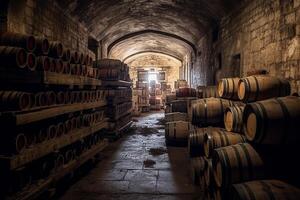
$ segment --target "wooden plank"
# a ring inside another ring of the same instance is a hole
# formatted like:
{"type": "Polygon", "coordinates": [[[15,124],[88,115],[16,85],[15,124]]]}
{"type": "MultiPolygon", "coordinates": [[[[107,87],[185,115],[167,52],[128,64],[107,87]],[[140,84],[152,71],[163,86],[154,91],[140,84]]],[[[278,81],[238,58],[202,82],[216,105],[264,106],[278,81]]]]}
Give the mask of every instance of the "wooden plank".
{"type": "Polygon", "coordinates": [[[56,139],[50,140],[46,142],[36,145],[31,148],[27,149],[21,154],[17,155],[13,157],[0,157],[1,161],[1,163],[5,164],[8,168],[8,169],[13,170],[22,166],[32,161],[40,158],[52,152],[60,149],[65,146],[69,145],[79,140],[80,139],[92,134],[102,129],[107,128],[108,124],[106,119],[104,119],[104,120],[96,124],[96,125],[75,130],[72,132],[62,136],[56,139]]]}
{"type": "Polygon", "coordinates": [[[81,103],[66,105],[60,105],[55,107],[47,108],[41,110],[33,111],[35,112],[21,113],[23,112],[18,113],[12,112],[4,113],[0,116],[0,120],[7,121],[12,121],[14,122],[16,126],[30,123],[58,116],[64,114],[93,108],[105,106],[106,105],[106,101],[97,101],[99,102],[85,103],[81,103]]]}
{"type": "Polygon", "coordinates": [[[25,200],[34,199],[38,198],[41,194],[52,186],[58,181],[69,173],[75,170],[81,166],[83,164],[92,158],[108,146],[108,141],[105,139],[96,146],[84,153],[76,160],[64,166],[60,171],[55,174],[51,175],[50,177],[45,180],[42,180],[35,185],[32,186],[24,191],[21,192],[12,197],[8,197],[7,200],[25,200]]]}
{"type": "Polygon", "coordinates": [[[132,83],[130,82],[119,80],[117,81],[102,81],[102,86],[107,87],[111,86],[114,87],[128,87],[132,86],[132,83]]]}
{"type": "Polygon", "coordinates": [[[80,85],[78,86],[84,85],[97,86],[101,86],[101,80],[96,79],[88,77],[82,76],[73,75],[67,74],[60,74],[52,72],[44,72],[43,76],[43,80],[44,84],[55,85],[80,85]]]}
{"type": "Polygon", "coordinates": [[[21,70],[23,69],[18,70],[14,70],[4,69],[0,68],[0,83],[11,84],[37,84],[42,83],[42,76],[40,72],[36,71],[33,72],[28,70],[21,70]]]}

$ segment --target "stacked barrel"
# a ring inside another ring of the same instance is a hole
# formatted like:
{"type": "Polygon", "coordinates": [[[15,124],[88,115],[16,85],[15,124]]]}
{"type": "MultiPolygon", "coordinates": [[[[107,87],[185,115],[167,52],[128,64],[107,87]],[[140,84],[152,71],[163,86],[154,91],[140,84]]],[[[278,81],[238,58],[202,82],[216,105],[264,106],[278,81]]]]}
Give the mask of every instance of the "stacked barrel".
{"type": "Polygon", "coordinates": [[[256,75],[243,78],[229,78],[220,80],[218,87],[218,94],[221,98],[206,98],[197,100],[192,107],[192,123],[196,128],[189,135],[188,148],[191,161],[192,179],[205,191],[206,199],[284,199],[288,197],[299,200],[300,190],[290,185],[295,184],[299,186],[299,181],[294,177],[299,177],[298,166],[291,166],[287,163],[294,161],[293,152],[300,152],[292,145],[299,143],[299,138],[296,132],[300,122],[300,98],[290,96],[290,86],[288,81],[283,79],[266,75],[256,75]]]}
{"type": "Polygon", "coordinates": [[[50,41],[44,38],[14,33],[1,33],[0,38],[0,58],[1,82],[7,84],[0,84],[0,122],[2,130],[0,145],[1,181],[2,185],[0,193],[4,195],[20,194],[24,189],[33,188],[44,181],[52,182],[58,176],[64,176],[63,168],[71,170],[70,166],[78,166],[93,155],[93,152],[105,143],[102,135],[99,131],[106,124],[104,110],[106,92],[96,87],[91,87],[90,81],[97,81],[97,69],[92,67],[93,57],[91,53],[83,53],[79,51],[71,51],[58,41],[50,41]],[[78,79],[83,80],[75,86],[68,84],[78,79]]]}
{"type": "Polygon", "coordinates": [[[167,145],[180,146],[186,146],[187,144],[189,132],[194,129],[189,119],[189,110],[190,105],[193,100],[197,99],[196,94],[196,90],[193,88],[185,87],[181,87],[176,90],[175,94],[166,95],[166,99],[165,120],[166,124],[165,125],[165,133],[166,141],[167,145]]]}
{"type": "Polygon", "coordinates": [[[144,70],[140,71],[138,71],[138,80],[136,84],[136,87],[133,89],[134,91],[133,101],[134,105],[134,114],[135,112],[137,116],[138,115],[141,113],[148,112],[150,111],[149,96],[149,90],[148,75],[148,71],[144,70]]]}
{"type": "Polygon", "coordinates": [[[109,118],[109,127],[107,132],[107,136],[112,139],[116,139],[122,135],[124,129],[131,125],[132,109],[132,93],[131,82],[129,74],[129,66],[119,60],[111,59],[102,59],[95,62],[95,66],[96,66],[100,73],[100,78],[102,82],[103,89],[107,92],[107,105],[106,114],[109,118]]]}
{"type": "Polygon", "coordinates": [[[156,83],[156,81],[155,80],[151,80],[150,83],[150,96],[149,100],[150,106],[150,110],[160,110],[162,106],[162,99],[161,97],[162,93],[161,89],[161,85],[160,83],[156,83]]]}

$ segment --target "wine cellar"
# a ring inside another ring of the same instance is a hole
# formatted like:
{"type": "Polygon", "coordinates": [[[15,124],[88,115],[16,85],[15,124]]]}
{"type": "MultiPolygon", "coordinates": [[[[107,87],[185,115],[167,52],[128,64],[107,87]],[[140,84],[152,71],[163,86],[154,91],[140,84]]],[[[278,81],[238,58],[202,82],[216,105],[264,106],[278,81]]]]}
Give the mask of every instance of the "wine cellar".
{"type": "Polygon", "coordinates": [[[0,199],[7,200],[96,200],[282,200],[300,200],[300,165],[297,158],[300,141],[300,0],[185,0],[80,1],[36,0],[2,0],[0,4],[0,122],[1,129],[0,150],[0,199]]]}

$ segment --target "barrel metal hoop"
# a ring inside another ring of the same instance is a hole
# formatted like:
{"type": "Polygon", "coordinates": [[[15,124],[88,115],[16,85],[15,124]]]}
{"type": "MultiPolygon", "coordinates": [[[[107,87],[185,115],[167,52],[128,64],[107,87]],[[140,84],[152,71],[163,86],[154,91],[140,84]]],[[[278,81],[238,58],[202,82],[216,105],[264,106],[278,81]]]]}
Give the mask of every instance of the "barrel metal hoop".
{"type": "Polygon", "coordinates": [[[254,75],[254,79],[256,84],[256,88],[257,88],[255,96],[254,101],[257,101],[260,91],[259,84],[257,79],[254,75]]]}
{"type": "Polygon", "coordinates": [[[259,142],[258,143],[264,140],[265,136],[264,132],[267,130],[268,124],[268,116],[266,110],[263,105],[262,103],[259,102],[253,103],[253,107],[257,108],[255,110],[259,113],[255,112],[257,118],[258,116],[257,125],[256,132],[259,132],[258,136],[256,133],[255,137],[255,141],[259,142]]]}
{"type": "Polygon", "coordinates": [[[221,168],[225,170],[223,171],[226,171],[226,173],[222,173],[223,174],[222,177],[222,182],[227,186],[231,184],[231,167],[228,155],[226,149],[222,149],[221,151],[223,155],[224,159],[222,159],[224,162],[223,161],[224,167],[221,168]],[[225,174],[225,176],[223,175],[225,174]]]}
{"type": "Polygon", "coordinates": [[[239,154],[237,146],[233,145],[231,146],[234,151],[236,157],[238,162],[239,168],[238,166],[239,173],[239,177],[242,179],[239,181],[243,181],[244,180],[243,167],[242,160],[240,154],[239,154]]]}
{"type": "Polygon", "coordinates": [[[228,140],[227,133],[223,130],[220,131],[224,134],[220,136],[222,137],[223,135],[225,140],[224,145],[228,146],[229,144],[230,146],[229,138],[228,140]]]}
{"type": "Polygon", "coordinates": [[[247,165],[248,171],[248,173],[249,177],[248,175],[249,178],[253,177],[253,165],[250,154],[246,146],[244,146],[246,145],[242,143],[241,145],[240,143],[240,145],[243,150],[243,151],[245,154],[248,166],[247,165]]]}
{"type": "Polygon", "coordinates": [[[244,79],[245,87],[245,94],[244,101],[245,99],[248,103],[250,95],[251,91],[251,86],[249,82],[248,78],[246,78],[244,79]]]}
{"type": "Polygon", "coordinates": [[[220,130],[216,131],[218,134],[220,138],[221,146],[222,147],[226,146],[225,145],[225,143],[222,136],[221,130],[219,131],[220,130]]]}
{"type": "Polygon", "coordinates": [[[281,140],[283,145],[287,140],[290,132],[294,130],[289,130],[294,126],[290,124],[292,120],[291,121],[291,117],[287,108],[283,101],[280,99],[276,98],[275,101],[277,101],[279,104],[281,108],[284,115],[284,127],[285,135],[284,133],[281,140]]]}
{"type": "Polygon", "coordinates": [[[223,115],[224,111],[224,108],[222,99],[218,99],[220,100],[221,112],[222,114],[220,116],[220,120],[221,122],[224,121],[224,113],[223,115]]]}
{"type": "Polygon", "coordinates": [[[232,110],[233,117],[234,115],[235,117],[234,116],[232,120],[233,128],[232,126],[234,132],[235,131],[238,129],[238,122],[241,120],[236,120],[236,117],[240,118],[239,117],[237,110],[237,106],[233,106],[231,110],[232,110]]]}
{"type": "Polygon", "coordinates": [[[255,194],[254,193],[251,189],[247,184],[248,183],[244,183],[243,185],[247,192],[250,198],[250,200],[256,200],[255,194]]]}
{"type": "Polygon", "coordinates": [[[233,86],[232,90],[232,94],[231,92],[230,98],[231,100],[234,96],[235,92],[235,85],[233,77],[231,80],[233,85],[232,88],[233,86]]]}
{"type": "Polygon", "coordinates": [[[270,186],[266,183],[263,181],[259,181],[259,184],[260,182],[263,188],[263,192],[264,190],[267,194],[270,200],[276,200],[276,199],[272,191],[270,186]]]}

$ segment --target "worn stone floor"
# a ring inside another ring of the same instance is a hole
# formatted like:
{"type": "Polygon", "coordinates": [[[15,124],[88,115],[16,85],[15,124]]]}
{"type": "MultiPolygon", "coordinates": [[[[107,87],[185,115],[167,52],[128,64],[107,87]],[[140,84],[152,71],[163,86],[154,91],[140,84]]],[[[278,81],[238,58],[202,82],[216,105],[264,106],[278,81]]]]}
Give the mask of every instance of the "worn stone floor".
{"type": "Polygon", "coordinates": [[[101,161],[85,176],[71,186],[63,195],[60,200],[75,200],[80,199],[105,200],[120,199],[125,200],[129,199],[138,200],[154,200],[158,199],[163,200],[190,200],[203,199],[199,188],[193,185],[189,173],[189,163],[186,148],[174,147],[166,147],[164,137],[164,127],[161,121],[164,116],[163,112],[154,112],[145,114],[140,117],[134,119],[134,123],[132,129],[118,141],[110,144],[110,146],[103,151],[101,161]]]}

